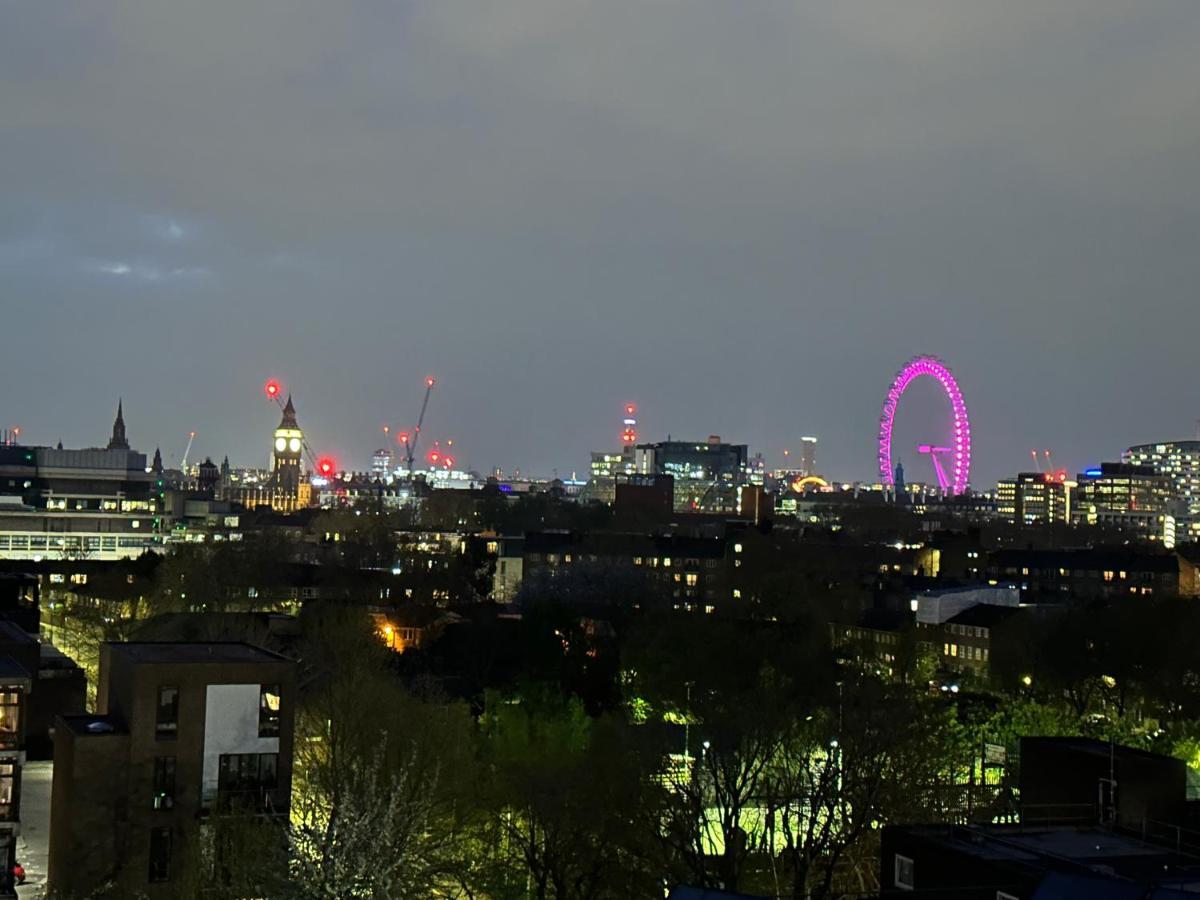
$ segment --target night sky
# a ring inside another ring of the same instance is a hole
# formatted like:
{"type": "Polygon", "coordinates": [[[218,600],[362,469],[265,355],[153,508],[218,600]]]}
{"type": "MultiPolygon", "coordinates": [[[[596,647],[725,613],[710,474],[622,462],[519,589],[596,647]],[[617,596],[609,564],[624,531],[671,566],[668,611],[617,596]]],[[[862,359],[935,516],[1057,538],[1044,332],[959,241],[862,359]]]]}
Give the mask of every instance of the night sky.
{"type": "MultiPolygon", "coordinates": [[[[724,436],[765,452],[771,465],[805,433],[820,436],[820,468],[841,479],[874,478],[874,435],[886,385],[909,356],[934,352],[955,369],[974,419],[977,487],[1029,465],[1029,448],[1046,447],[1073,472],[1142,441],[1193,437],[1200,412],[1197,343],[1200,320],[1200,2],[1174,0],[812,0],[478,0],[13,1],[0,3],[0,285],[4,322],[0,425],[20,424],[31,443],[103,444],[122,395],[132,444],[176,462],[193,428],[197,453],[262,466],[278,416],[260,391],[269,375],[286,383],[314,448],[363,469],[384,425],[411,424],[427,372],[439,376],[425,434],[454,441],[464,464],[565,475],[586,469],[588,451],[617,445],[623,403],[639,402],[642,438],[724,436]]],[[[910,440],[938,440],[937,395],[913,394],[910,440]]]]}

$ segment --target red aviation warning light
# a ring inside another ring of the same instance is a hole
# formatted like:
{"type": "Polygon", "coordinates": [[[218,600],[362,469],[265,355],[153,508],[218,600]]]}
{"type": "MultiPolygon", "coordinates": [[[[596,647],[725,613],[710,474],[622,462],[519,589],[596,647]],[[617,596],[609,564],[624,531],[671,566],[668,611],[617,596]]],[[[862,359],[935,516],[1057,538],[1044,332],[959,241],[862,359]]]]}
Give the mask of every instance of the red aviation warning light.
{"type": "Polygon", "coordinates": [[[398,443],[407,445],[409,441],[409,434],[406,432],[400,432],[397,436],[398,443]]]}
{"type": "Polygon", "coordinates": [[[436,383],[436,379],[432,376],[427,376],[425,380],[425,385],[426,383],[427,388],[431,388],[436,383]]]}
{"type": "Polygon", "coordinates": [[[322,477],[329,478],[336,472],[336,466],[334,460],[328,457],[322,457],[317,462],[317,471],[322,477]]]}
{"type": "Polygon", "coordinates": [[[636,404],[630,403],[624,407],[625,415],[623,422],[623,430],[621,435],[622,445],[631,445],[635,443],[637,439],[636,424],[637,426],[636,413],[637,409],[636,404]]]}
{"type": "Polygon", "coordinates": [[[264,388],[265,392],[270,399],[274,400],[279,396],[281,389],[279,382],[273,379],[266,381],[264,388]]]}

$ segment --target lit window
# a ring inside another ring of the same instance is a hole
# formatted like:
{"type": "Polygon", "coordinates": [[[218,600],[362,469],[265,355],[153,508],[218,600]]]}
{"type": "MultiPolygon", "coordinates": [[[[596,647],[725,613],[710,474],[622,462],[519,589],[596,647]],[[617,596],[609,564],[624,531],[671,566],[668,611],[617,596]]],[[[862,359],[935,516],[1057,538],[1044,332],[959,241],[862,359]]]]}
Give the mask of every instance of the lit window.
{"type": "Polygon", "coordinates": [[[691,587],[697,586],[698,581],[698,575],[695,573],[686,573],[686,584],[691,587]]]}
{"type": "Polygon", "coordinates": [[[152,807],[156,810],[168,810],[174,807],[175,784],[176,780],[175,775],[176,760],[174,756],[158,756],[154,761],[152,807]]]}
{"type": "Polygon", "coordinates": [[[0,747],[15,749],[19,743],[20,723],[20,705],[21,696],[19,692],[15,690],[0,691],[0,747]]]}
{"type": "Polygon", "coordinates": [[[280,687],[276,684],[260,686],[259,732],[259,737],[277,737],[280,732],[280,687]]]}
{"type": "Polygon", "coordinates": [[[662,565],[665,567],[671,567],[671,558],[665,557],[662,561],[662,565]]]}
{"type": "Polygon", "coordinates": [[[740,599],[742,595],[741,589],[734,588],[732,591],[732,595],[734,599],[740,599]]]}

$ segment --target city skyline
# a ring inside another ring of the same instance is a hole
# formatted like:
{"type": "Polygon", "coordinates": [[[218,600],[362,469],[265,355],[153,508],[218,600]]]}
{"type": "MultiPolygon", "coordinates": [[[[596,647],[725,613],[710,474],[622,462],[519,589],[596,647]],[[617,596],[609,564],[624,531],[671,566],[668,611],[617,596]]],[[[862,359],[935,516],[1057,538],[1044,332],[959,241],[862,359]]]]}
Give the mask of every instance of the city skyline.
{"type": "Polygon", "coordinates": [[[958,375],[975,431],[972,482],[982,489],[1027,466],[1029,447],[1049,447],[1070,471],[1116,457],[1130,444],[1194,437],[1196,415],[1189,382],[1197,262],[1189,240],[1200,212],[1194,169],[1200,16],[1193,4],[1096,2],[1013,3],[969,9],[928,2],[730,10],[707,2],[675,4],[440,4],[383,11],[371,4],[282,10],[220,3],[193,11],[132,1],[66,16],[42,4],[13,9],[0,43],[0,134],[13,177],[0,190],[0,262],[13,335],[6,356],[5,418],[31,441],[83,446],[106,435],[117,396],[125,397],[132,443],[177,459],[190,431],[198,432],[193,453],[265,461],[270,417],[258,389],[271,374],[288,382],[314,446],[364,469],[384,426],[415,418],[421,377],[441,378],[427,433],[454,438],[469,466],[583,474],[589,451],[618,446],[620,407],[638,402],[646,438],[723,436],[778,458],[805,433],[820,436],[819,464],[836,477],[871,479],[879,411],[889,379],[914,354],[937,353],[958,375]]]}

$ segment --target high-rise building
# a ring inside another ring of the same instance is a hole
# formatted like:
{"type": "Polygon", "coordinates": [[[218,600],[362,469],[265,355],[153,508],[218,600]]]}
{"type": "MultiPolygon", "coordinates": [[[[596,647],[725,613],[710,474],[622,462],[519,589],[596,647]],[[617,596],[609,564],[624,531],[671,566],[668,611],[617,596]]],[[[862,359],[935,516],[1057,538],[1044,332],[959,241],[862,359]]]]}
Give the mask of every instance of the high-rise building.
{"type": "Polygon", "coordinates": [[[243,643],[162,643],[102,644],[97,715],[62,717],[56,730],[51,813],[48,886],[53,896],[90,897],[103,885],[112,885],[113,896],[171,898],[183,895],[184,858],[196,859],[212,815],[227,812],[253,817],[288,815],[291,783],[295,662],[243,643]]]}
{"type": "Polygon", "coordinates": [[[1174,518],[1179,542],[1200,541],[1200,440],[1176,441],[1132,446],[1122,454],[1122,461],[1130,464],[1148,466],[1172,480],[1179,506],[1174,518]]]}
{"type": "Polygon", "coordinates": [[[1042,524],[1065,523],[1070,521],[1072,483],[1049,474],[1038,472],[1022,472],[1011,478],[1002,480],[997,484],[996,505],[998,516],[1010,522],[1022,526],[1042,524]]]}
{"type": "Polygon", "coordinates": [[[801,464],[800,468],[802,477],[809,477],[817,474],[815,458],[818,439],[812,436],[805,436],[801,438],[801,464]]]}
{"type": "Polygon", "coordinates": [[[388,448],[382,448],[375,450],[372,456],[371,467],[371,474],[378,479],[383,479],[389,476],[393,475],[395,467],[395,458],[392,450],[388,448]]]}
{"type": "Polygon", "coordinates": [[[747,445],[724,444],[719,436],[713,435],[704,442],[670,441],[638,445],[634,451],[634,460],[637,473],[648,475],[671,475],[674,480],[674,507],[677,512],[700,512],[736,514],[739,508],[739,487],[752,483],[749,470],[747,445]]]}
{"type": "Polygon", "coordinates": [[[1174,543],[1175,484],[1170,477],[1158,473],[1153,467],[1123,463],[1104,463],[1098,467],[1087,470],[1079,476],[1077,493],[1072,516],[1074,521],[1094,525],[1106,525],[1130,530],[1151,539],[1174,543]]]}
{"type": "Polygon", "coordinates": [[[634,448],[637,438],[636,404],[627,404],[624,409],[624,416],[620,433],[621,447],[620,451],[592,451],[591,456],[589,480],[580,494],[580,501],[595,501],[611,504],[615,502],[616,486],[617,477],[635,474],[637,470],[634,460],[634,448]]]}
{"type": "Polygon", "coordinates": [[[1189,440],[1132,446],[1122,454],[1122,461],[1134,465],[1151,467],[1159,474],[1169,477],[1173,481],[1176,495],[1184,502],[1186,515],[1200,516],[1200,440],[1189,440]]]}

